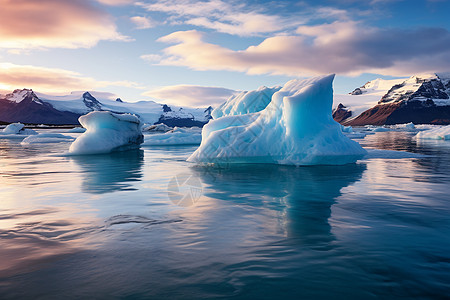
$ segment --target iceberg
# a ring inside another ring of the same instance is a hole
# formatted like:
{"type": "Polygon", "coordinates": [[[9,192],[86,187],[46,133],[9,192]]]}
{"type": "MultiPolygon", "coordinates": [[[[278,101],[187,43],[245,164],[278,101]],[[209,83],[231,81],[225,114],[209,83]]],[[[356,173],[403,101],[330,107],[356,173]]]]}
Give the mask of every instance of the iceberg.
{"type": "Polygon", "coordinates": [[[67,133],[82,133],[86,132],[86,129],[81,127],[77,127],[73,128],[67,131],[67,133]]]}
{"type": "Polygon", "coordinates": [[[55,143],[73,141],[75,138],[61,134],[55,133],[41,133],[41,134],[29,136],[24,139],[21,143],[22,145],[26,145],[38,143],[55,143]]]}
{"type": "Polygon", "coordinates": [[[266,163],[296,165],[340,165],[355,162],[367,153],[358,143],[346,137],[341,130],[341,125],[332,119],[333,88],[332,83],[335,75],[328,75],[302,80],[291,80],[272,96],[271,101],[265,109],[259,112],[241,115],[231,115],[212,120],[203,127],[201,145],[187,160],[198,163],[266,163]]]}
{"type": "Polygon", "coordinates": [[[129,114],[118,114],[106,111],[96,111],[80,117],[79,121],[82,126],[86,128],[86,132],[79,136],[70,146],[69,153],[73,155],[98,154],[108,153],[116,151],[121,151],[139,148],[144,139],[141,130],[142,124],[140,120],[137,116],[129,114]]]}
{"type": "Polygon", "coordinates": [[[12,123],[7,126],[2,130],[2,134],[7,135],[16,135],[14,134],[23,135],[35,135],[38,133],[37,132],[31,129],[25,129],[24,127],[25,125],[21,123],[12,123]]]}
{"type": "Polygon", "coordinates": [[[450,125],[446,125],[448,126],[444,126],[419,132],[416,136],[417,139],[423,139],[444,140],[450,140],[450,125]]]}
{"type": "Polygon", "coordinates": [[[143,146],[158,146],[189,145],[200,145],[202,138],[202,129],[198,127],[184,128],[175,127],[174,129],[168,132],[161,134],[153,134],[145,136],[145,140],[143,146]]]}
{"type": "Polygon", "coordinates": [[[217,119],[224,116],[231,115],[241,115],[251,113],[258,112],[266,108],[270,102],[273,94],[281,89],[280,87],[269,88],[264,86],[254,91],[246,91],[230,97],[227,101],[212,111],[211,115],[213,119],[217,119]]]}

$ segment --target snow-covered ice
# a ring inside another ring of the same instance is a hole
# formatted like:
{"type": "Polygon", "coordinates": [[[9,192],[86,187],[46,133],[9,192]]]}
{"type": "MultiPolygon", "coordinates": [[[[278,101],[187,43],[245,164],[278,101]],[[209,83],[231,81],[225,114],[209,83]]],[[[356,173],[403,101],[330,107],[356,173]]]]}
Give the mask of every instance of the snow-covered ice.
{"type": "Polygon", "coordinates": [[[269,163],[299,165],[314,165],[319,164],[340,165],[348,163],[353,163],[364,156],[367,152],[356,142],[346,137],[341,130],[341,125],[333,120],[332,115],[333,90],[332,83],[335,75],[328,75],[302,80],[292,80],[286,83],[282,89],[274,93],[268,106],[260,112],[242,115],[227,116],[212,120],[203,128],[201,146],[188,158],[190,162],[207,163],[269,163]]]}
{"type": "Polygon", "coordinates": [[[66,135],[55,133],[41,133],[41,134],[29,136],[24,139],[21,143],[22,145],[26,145],[38,143],[55,143],[73,141],[75,138],[66,135]]]}
{"type": "Polygon", "coordinates": [[[258,112],[266,108],[270,102],[273,94],[281,89],[281,87],[270,88],[263,86],[257,90],[251,91],[246,91],[230,97],[227,101],[212,111],[211,116],[215,119],[219,118],[223,116],[232,115],[241,115],[251,113],[258,112]]]}
{"type": "Polygon", "coordinates": [[[141,130],[141,121],[135,115],[127,114],[117,114],[105,111],[96,111],[80,117],[79,122],[87,131],[77,138],[70,147],[69,153],[77,155],[109,153],[115,151],[120,151],[138,148],[143,141],[143,136],[141,130]]]}
{"type": "Polygon", "coordinates": [[[342,126],[341,128],[344,133],[352,133],[353,131],[353,130],[352,126],[342,126]]]}
{"type": "Polygon", "coordinates": [[[417,139],[423,139],[444,140],[450,140],[450,125],[446,125],[448,126],[444,126],[432,129],[419,132],[416,136],[417,139]]]}
{"type": "Polygon", "coordinates": [[[14,134],[21,135],[35,135],[38,133],[37,132],[31,129],[25,129],[24,127],[25,125],[21,123],[12,123],[5,127],[2,132],[5,135],[16,135],[14,134]]]}
{"type": "Polygon", "coordinates": [[[202,135],[201,133],[202,129],[198,127],[184,128],[175,127],[174,129],[168,132],[160,134],[155,134],[145,135],[145,138],[143,146],[159,146],[166,145],[164,146],[179,145],[200,145],[202,139],[202,135]]]}
{"type": "Polygon", "coordinates": [[[69,133],[82,133],[86,132],[86,129],[81,127],[77,127],[73,128],[67,131],[69,133]]]}

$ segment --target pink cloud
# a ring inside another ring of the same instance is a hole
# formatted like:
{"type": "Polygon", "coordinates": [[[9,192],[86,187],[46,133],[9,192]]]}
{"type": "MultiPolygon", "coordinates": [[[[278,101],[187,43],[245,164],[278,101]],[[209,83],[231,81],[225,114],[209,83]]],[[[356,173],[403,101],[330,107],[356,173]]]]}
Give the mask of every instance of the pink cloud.
{"type": "Polygon", "coordinates": [[[86,0],[42,0],[38,1],[30,0],[0,0],[0,48],[24,49],[35,48],[86,48],[94,46],[101,40],[110,40],[123,41],[129,39],[117,32],[114,21],[110,15],[96,7],[86,0]]]}
{"type": "Polygon", "coordinates": [[[354,21],[337,21],[333,23],[314,26],[299,26],[295,34],[275,36],[264,39],[261,43],[242,50],[235,50],[203,41],[204,34],[196,30],[175,32],[159,39],[158,41],[173,44],[163,50],[163,55],[159,61],[160,65],[184,66],[197,70],[224,70],[244,72],[250,74],[271,74],[297,76],[306,76],[318,74],[335,73],[353,75],[369,72],[389,75],[402,76],[420,72],[443,71],[450,69],[450,61],[444,57],[450,57],[450,31],[440,28],[425,28],[412,30],[390,29],[384,29],[369,27],[354,21]]]}
{"type": "Polygon", "coordinates": [[[110,86],[122,86],[134,88],[140,88],[137,83],[126,81],[100,81],[75,72],[61,69],[53,68],[40,67],[28,65],[19,65],[8,63],[0,63],[0,89],[5,90],[12,90],[18,88],[31,88],[37,91],[47,93],[63,93],[78,90],[90,90],[110,86]]]}

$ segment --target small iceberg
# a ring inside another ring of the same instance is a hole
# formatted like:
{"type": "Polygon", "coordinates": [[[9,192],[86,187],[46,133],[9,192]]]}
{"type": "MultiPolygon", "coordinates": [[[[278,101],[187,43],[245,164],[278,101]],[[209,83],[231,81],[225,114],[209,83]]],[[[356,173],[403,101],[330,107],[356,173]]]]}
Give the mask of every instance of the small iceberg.
{"type": "Polygon", "coordinates": [[[41,134],[29,136],[24,139],[21,143],[22,145],[26,145],[38,143],[56,143],[73,141],[75,138],[61,134],[55,133],[41,133],[41,134]]]}
{"type": "Polygon", "coordinates": [[[73,155],[99,154],[135,149],[139,148],[144,140],[141,129],[142,124],[137,116],[129,114],[118,114],[107,111],[94,111],[79,118],[80,124],[87,130],[73,142],[68,152],[73,155]]]}
{"type": "Polygon", "coordinates": [[[14,123],[7,125],[0,133],[0,138],[24,138],[25,136],[32,135],[37,135],[38,133],[32,129],[28,129],[24,128],[25,125],[21,123],[14,123]]]}
{"type": "Polygon", "coordinates": [[[294,165],[341,165],[355,162],[367,153],[358,143],[346,137],[341,130],[341,125],[332,119],[333,88],[332,83],[335,75],[328,75],[302,80],[291,80],[272,96],[270,102],[265,109],[260,112],[241,115],[225,116],[209,122],[203,128],[201,145],[187,160],[198,163],[268,163],[294,165]]]}
{"type": "Polygon", "coordinates": [[[446,125],[448,126],[444,126],[427,130],[419,132],[416,136],[417,139],[422,139],[443,140],[450,140],[450,125],[446,125]]]}
{"type": "Polygon", "coordinates": [[[161,134],[156,134],[146,135],[143,146],[162,146],[185,145],[200,145],[202,138],[202,129],[198,127],[184,128],[175,127],[174,129],[168,132],[161,134]]]}
{"type": "Polygon", "coordinates": [[[73,128],[67,131],[67,133],[82,133],[86,132],[86,129],[81,127],[77,127],[73,128]]]}

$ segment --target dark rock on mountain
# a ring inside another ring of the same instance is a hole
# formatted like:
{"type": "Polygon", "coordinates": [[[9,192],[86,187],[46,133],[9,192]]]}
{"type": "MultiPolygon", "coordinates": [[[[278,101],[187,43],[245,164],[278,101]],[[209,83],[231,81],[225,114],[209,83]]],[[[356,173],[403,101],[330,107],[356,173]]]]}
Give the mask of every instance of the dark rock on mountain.
{"type": "Polygon", "coordinates": [[[86,92],[81,96],[83,97],[83,101],[87,107],[93,111],[98,111],[102,110],[102,106],[100,102],[88,92],[86,92]]]}
{"type": "Polygon", "coordinates": [[[363,94],[363,90],[362,92],[361,88],[356,88],[355,90],[350,93],[350,94],[355,95],[359,95],[363,94]]]}
{"type": "Polygon", "coordinates": [[[347,109],[341,102],[332,112],[333,119],[338,122],[340,123],[349,118],[352,116],[352,112],[347,109]]]}
{"type": "Polygon", "coordinates": [[[118,102],[123,103],[122,99],[120,98],[118,98],[114,101],[118,102]]]}
{"type": "Polygon", "coordinates": [[[168,105],[164,104],[163,107],[163,112],[169,112],[173,110],[168,106],[168,105]]]}
{"type": "Polygon", "coordinates": [[[402,124],[411,122],[415,124],[428,124],[445,125],[450,124],[450,106],[438,106],[431,104],[431,105],[418,101],[411,101],[409,102],[399,102],[390,104],[378,105],[362,113],[356,118],[347,122],[345,121],[341,124],[354,126],[373,125],[387,125],[402,124]]]}
{"type": "Polygon", "coordinates": [[[162,115],[159,120],[154,124],[157,124],[162,123],[168,126],[173,127],[177,126],[178,127],[195,127],[193,126],[199,127],[203,127],[207,122],[198,121],[193,118],[172,118],[162,115]]]}

